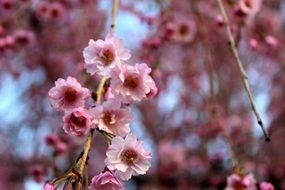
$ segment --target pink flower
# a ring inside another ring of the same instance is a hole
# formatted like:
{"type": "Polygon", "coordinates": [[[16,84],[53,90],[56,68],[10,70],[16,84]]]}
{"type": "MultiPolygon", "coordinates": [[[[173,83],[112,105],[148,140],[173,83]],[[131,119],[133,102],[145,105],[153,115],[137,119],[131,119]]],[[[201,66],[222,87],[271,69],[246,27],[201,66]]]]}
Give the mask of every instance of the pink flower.
{"type": "Polygon", "coordinates": [[[92,122],[92,118],[91,116],[86,109],[82,108],[79,107],[72,110],[72,112],[66,113],[64,117],[63,118],[64,124],[63,128],[66,133],[78,136],[82,136],[86,134],[89,130],[91,126],[92,122]]]}
{"type": "Polygon", "coordinates": [[[38,164],[36,164],[32,165],[29,169],[29,172],[31,176],[32,176],[35,181],[39,183],[40,182],[43,180],[44,175],[46,175],[46,171],[45,169],[42,165],[38,164]]]}
{"type": "Polygon", "coordinates": [[[54,145],[60,141],[60,140],[57,134],[55,133],[52,133],[48,134],[45,138],[45,142],[46,144],[52,146],[56,146],[54,145]]]}
{"type": "Polygon", "coordinates": [[[51,184],[47,183],[46,185],[45,183],[44,190],[54,190],[55,189],[53,184],[51,184]]]}
{"type": "Polygon", "coordinates": [[[227,178],[227,186],[225,190],[237,190],[235,189],[244,190],[256,190],[256,181],[253,175],[251,174],[249,174],[243,177],[236,174],[233,174],[227,178]]]}
{"type": "Polygon", "coordinates": [[[260,190],[274,190],[275,189],[273,185],[270,183],[266,182],[262,182],[260,185],[260,190]]]}
{"type": "Polygon", "coordinates": [[[19,29],[20,30],[16,30],[13,35],[14,41],[14,43],[21,45],[27,45],[31,42],[33,38],[33,34],[32,32],[27,30],[19,29]]]}
{"type": "Polygon", "coordinates": [[[109,99],[101,105],[96,106],[91,112],[94,117],[93,123],[97,125],[99,129],[115,135],[117,136],[118,135],[123,137],[127,135],[130,131],[129,124],[132,118],[130,109],[128,108],[121,108],[121,102],[116,99],[109,99]]]}
{"type": "Polygon", "coordinates": [[[102,173],[93,177],[91,183],[89,187],[89,190],[121,190],[123,189],[123,185],[110,171],[106,171],[102,173]]]}
{"type": "Polygon", "coordinates": [[[249,15],[255,14],[260,10],[261,4],[261,0],[240,0],[238,6],[238,11],[239,11],[244,14],[249,15]]]}
{"type": "Polygon", "coordinates": [[[169,32],[169,38],[177,42],[181,42],[188,43],[193,41],[196,34],[197,28],[196,30],[196,25],[194,21],[190,19],[182,18],[184,19],[175,19],[175,22],[171,22],[166,25],[166,28],[169,32]]]}
{"type": "Polygon", "coordinates": [[[259,44],[258,40],[254,38],[251,38],[249,42],[251,48],[255,49],[258,48],[259,44]]]}
{"type": "Polygon", "coordinates": [[[56,81],[55,82],[55,87],[51,88],[48,93],[50,97],[51,102],[54,108],[61,110],[69,110],[73,108],[80,107],[84,106],[84,100],[90,96],[90,92],[87,88],[83,88],[80,83],[78,83],[76,79],[72,77],[68,77],[67,80],[60,78],[56,81]]]}
{"type": "Polygon", "coordinates": [[[113,34],[109,33],[106,37],[104,41],[103,40],[99,40],[95,41],[94,40],[90,40],[88,46],[84,49],[83,54],[85,62],[85,66],[87,70],[87,72],[91,74],[92,75],[96,73],[101,74],[99,75],[109,76],[110,74],[111,69],[112,69],[117,65],[121,63],[121,61],[125,61],[129,59],[131,55],[130,54],[129,50],[125,49],[123,46],[123,42],[119,39],[113,34]]]}
{"type": "Polygon", "coordinates": [[[157,88],[154,81],[153,80],[149,74],[150,74],[151,70],[146,64],[137,64],[133,66],[124,64],[122,64],[114,69],[112,73],[111,88],[116,96],[116,94],[117,94],[132,100],[139,101],[143,99],[143,98],[147,98],[148,94],[152,96],[157,93],[157,88]]]}
{"type": "Polygon", "coordinates": [[[64,10],[64,8],[62,4],[57,2],[52,2],[54,3],[51,3],[49,7],[49,11],[48,14],[49,12],[49,17],[52,18],[58,18],[63,14],[64,10]]]}
{"type": "Polygon", "coordinates": [[[115,171],[115,175],[119,176],[123,180],[129,180],[133,174],[135,176],[145,174],[148,169],[149,169],[151,156],[149,152],[144,149],[142,141],[138,141],[134,134],[130,133],[124,138],[119,136],[115,137],[111,140],[111,144],[108,149],[106,154],[107,158],[105,159],[105,163],[108,169],[115,171]]]}

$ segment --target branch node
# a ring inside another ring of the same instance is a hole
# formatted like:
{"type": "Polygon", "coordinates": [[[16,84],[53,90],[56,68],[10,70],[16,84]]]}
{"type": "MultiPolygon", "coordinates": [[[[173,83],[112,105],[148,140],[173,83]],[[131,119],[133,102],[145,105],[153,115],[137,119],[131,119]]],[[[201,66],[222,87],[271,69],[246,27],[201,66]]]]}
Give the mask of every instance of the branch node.
{"type": "Polygon", "coordinates": [[[265,139],[266,142],[270,142],[271,140],[270,134],[268,134],[265,139]]]}

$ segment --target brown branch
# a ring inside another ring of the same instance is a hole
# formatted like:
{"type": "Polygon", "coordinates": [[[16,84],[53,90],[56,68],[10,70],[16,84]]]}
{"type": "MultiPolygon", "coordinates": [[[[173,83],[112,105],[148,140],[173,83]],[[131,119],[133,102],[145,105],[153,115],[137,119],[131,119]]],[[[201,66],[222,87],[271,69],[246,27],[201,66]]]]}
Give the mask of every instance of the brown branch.
{"type": "MultiPolygon", "coordinates": [[[[88,159],[88,155],[90,151],[93,142],[93,138],[94,130],[96,129],[91,129],[88,133],[87,138],[85,142],[83,153],[80,159],[79,171],[78,171],[81,176],[82,177],[88,159]]],[[[116,25],[116,17],[118,10],[119,4],[119,0],[113,0],[112,13],[112,14],[111,32],[114,33],[115,33],[116,25]]],[[[102,97],[102,96],[104,93],[104,85],[107,79],[107,77],[103,77],[100,81],[99,85],[96,92],[97,98],[96,102],[98,103],[96,104],[100,104],[102,97]]],[[[78,188],[76,189],[81,190],[82,188],[82,182],[80,179],[78,186],[77,186],[78,188]]],[[[88,171],[86,170],[85,170],[86,172],[88,171]]]]}
{"type": "Polygon", "coordinates": [[[239,68],[242,78],[243,85],[249,99],[251,106],[252,109],[254,113],[258,123],[262,130],[265,137],[265,141],[271,141],[270,135],[266,130],[264,127],[264,125],[259,113],[256,107],[256,105],[254,101],[252,91],[250,85],[249,86],[248,76],[245,70],[242,62],[239,55],[233,35],[230,28],[229,22],[222,0],[216,0],[223,18],[225,24],[227,36],[229,41],[229,45],[232,52],[234,56],[235,60],[235,62],[239,68]]]}

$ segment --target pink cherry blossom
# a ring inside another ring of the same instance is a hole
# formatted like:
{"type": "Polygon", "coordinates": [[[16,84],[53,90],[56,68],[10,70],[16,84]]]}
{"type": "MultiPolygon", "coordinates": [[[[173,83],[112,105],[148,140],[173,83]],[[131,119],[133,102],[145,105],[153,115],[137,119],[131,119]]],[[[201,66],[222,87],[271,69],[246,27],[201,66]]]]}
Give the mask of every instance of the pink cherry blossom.
{"type": "Polygon", "coordinates": [[[107,158],[105,159],[105,163],[108,169],[112,170],[118,176],[123,180],[129,180],[133,174],[135,176],[145,174],[148,169],[149,169],[151,156],[149,152],[144,149],[142,141],[138,141],[134,134],[130,133],[124,138],[119,136],[115,137],[111,140],[111,144],[108,149],[106,154],[107,158]]]}
{"type": "Polygon", "coordinates": [[[175,41],[178,42],[188,43],[193,41],[196,34],[197,28],[196,30],[196,25],[194,21],[188,18],[184,18],[182,19],[175,19],[175,21],[173,22],[168,23],[166,26],[167,30],[171,31],[170,32],[169,34],[170,39],[175,41]]]}
{"type": "Polygon", "coordinates": [[[84,49],[83,54],[85,62],[85,66],[87,70],[87,72],[91,74],[92,75],[96,73],[101,74],[99,75],[109,76],[110,74],[111,69],[112,69],[117,65],[121,63],[121,61],[125,61],[129,59],[131,55],[130,54],[129,50],[124,48],[123,43],[120,39],[118,39],[114,34],[108,33],[105,39],[106,40],[101,40],[93,41],[95,40],[90,40],[88,46],[84,49]]]}
{"type": "Polygon", "coordinates": [[[253,175],[251,174],[249,174],[243,177],[236,174],[232,174],[232,175],[228,177],[227,182],[227,186],[225,190],[237,190],[235,189],[244,190],[256,190],[256,181],[253,175]]]}
{"type": "Polygon", "coordinates": [[[138,64],[138,63],[133,66],[124,64],[123,64],[115,68],[112,73],[111,88],[113,89],[113,93],[127,98],[131,100],[139,101],[143,99],[143,98],[147,98],[148,94],[152,96],[157,93],[157,88],[154,81],[153,80],[149,74],[150,74],[151,70],[146,64],[138,64]]]}
{"type": "Polygon", "coordinates": [[[121,102],[116,99],[110,99],[106,101],[101,105],[96,106],[91,112],[94,117],[93,123],[97,125],[99,129],[115,135],[117,136],[118,135],[123,137],[127,135],[130,131],[129,124],[132,118],[130,109],[128,108],[121,108],[121,102]]]}
{"type": "Polygon", "coordinates": [[[90,92],[87,88],[83,88],[80,83],[78,83],[76,79],[72,77],[68,77],[67,80],[60,78],[55,82],[55,87],[51,88],[48,93],[49,96],[52,104],[54,108],[61,110],[69,110],[73,108],[80,107],[84,106],[84,100],[90,96],[90,92]]]}
{"type": "Polygon", "coordinates": [[[28,170],[30,175],[32,176],[35,181],[39,183],[40,182],[42,181],[44,176],[46,175],[46,171],[44,167],[42,166],[44,165],[38,164],[33,164],[28,170]]]}
{"type": "Polygon", "coordinates": [[[64,124],[63,128],[66,133],[78,136],[82,136],[86,134],[89,130],[91,126],[92,122],[92,118],[91,116],[86,109],[82,108],[76,108],[71,111],[73,112],[66,113],[64,117],[63,118],[64,124]]]}
{"type": "Polygon", "coordinates": [[[255,14],[260,10],[261,4],[261,0],[240,0],[238,6],[239,4],[239,12],[240,10],[243,14],[252,15],[250,14],[255,14]]]}
{"type": "Polygon", "coordinates": [[[273,185],[270,183],[266,182],[262,182],[260,185],[260,190],[274,190],[275,189],[273,185]]]}
{"type": "Polygon", "coordinates": [[[49,134],[45,137],[45,141],[47,145],[54,146],[56,146],[54,145],[60,141],[58,135],[55,133],[51,133],[49,134]]]}
{"type": "Polygon", "coordinates": [[[110,171],[106,171],[102,173],[93,177],[91,183],[89,187],[89,190],[121,190],[123,189],[123,185],[121,181],[116,178],[110,171]]]}
{"type": "Polygon", "coordinates": [[[53,184],[51,184],[47,183],[46,185],[45,183],[44,190],[54,190],[55,189],[53,184]]]}

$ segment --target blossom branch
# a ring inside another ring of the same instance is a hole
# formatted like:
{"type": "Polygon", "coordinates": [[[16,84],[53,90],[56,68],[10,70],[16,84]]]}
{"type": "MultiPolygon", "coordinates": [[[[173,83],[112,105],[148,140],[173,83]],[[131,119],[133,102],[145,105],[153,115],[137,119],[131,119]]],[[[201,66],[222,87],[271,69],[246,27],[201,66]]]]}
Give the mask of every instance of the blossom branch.
{"type": "Polygon", "coordinates": [[[233,35],[230,28],[229,22],[222,0],[216,0],[223,18],[225,24],[227,36],[229,41],[229,45],[232,52],[234,56],[236,64],[238,65],[242,78],[243,85],[249,99],[251,106],[252,109],[254,113],[258,123],[262,130],[265,137],[265,141],[271,141],[270,135],[266,130],[264,127],[264,125],[259,113],[256,107],[256,105],[253,98],[253,94],[250,85],[249,86],[248,76],[246,72],[242,62],[239,55],[233,35]]]}
{"type": "MultiPolygon", "coordinates": [[[[82,177],[83,176],[84,168],[85,168],[88,157],[93,141],[93,137],[94,131],[96,129],[90,129],[89,133],[88,133],[86,141],[84,147],[83,153],[80,160],[81,160],[79,168],[79,173],[82,177]]],[[[112,12],[112,17],[111,30],[114,34],[115,32],[116,24],[115,26],[117,12],[118,10],[119,0],[115,0],[113,1],[112,12]]],[[[104,85],[107,79],[107,77],[103,77],[100,81],[99,85],[96,92],[97,98],[96,102],[98,103],[96,104],[100,104],[104,90],[104,85]]],[[[79,187],[82,185],[80,184],[78,187],[79,187]]],[[[82,181],[79,182],[82,183],[82,181]]]]}

